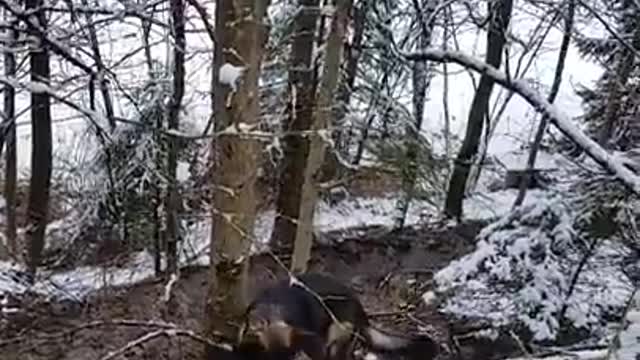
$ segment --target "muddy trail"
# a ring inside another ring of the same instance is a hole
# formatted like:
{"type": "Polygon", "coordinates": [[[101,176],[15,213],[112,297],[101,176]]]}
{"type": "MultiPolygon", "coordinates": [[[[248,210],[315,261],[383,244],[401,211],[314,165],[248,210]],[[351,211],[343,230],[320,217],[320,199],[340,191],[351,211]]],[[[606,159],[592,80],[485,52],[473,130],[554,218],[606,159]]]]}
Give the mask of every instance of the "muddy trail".
{"type": "MultiPolygon", "coordinates": [[[[191,335],[200,333],[202,329],[208,270],[202,266],[182,269],[180,278],[173,288],[170,307],[163,303],[166,281],[150,280],[132,286],[100,290],[83,302],[47,302],[41,299],[24,300],[26,310],[10,314],[0,314],[0,358],[8,360],[21,359],[62,359],[67,360],[102,359],[138,338],[156,331],[158,335],[111,358],[116,359],[200,359],[202,347],[191,335]],[[168,337],[158,332],[160,323],[171,323],[192,333],[168,337]]],[[[313,250],[309,269],[332,274],[356,290],[375,324],[395,332],[426,332],[442,343],[450,344],[450,329],[459,326],[436,311],[436,304],[426,305],[421,296],[432,287],[432,275],[451,261],[472,250],[475,236],[482,225],[477,223],[445,228],[411,228],[398,233],[388,233],[378,228],[360,229],[324,234],[313,250]]],[[[255,291],[286,275],[281,263],[288,264],[287,250],[274,254],[260,254],[251,259],[251,290],[255,291]]],[[[472,344],[470,349],[462,348],[457,358],[497,358],[505,354],[490,347],[472,344]]],[[[452,358],[452,354],[446,353],[442,358],[452,358]]]]}

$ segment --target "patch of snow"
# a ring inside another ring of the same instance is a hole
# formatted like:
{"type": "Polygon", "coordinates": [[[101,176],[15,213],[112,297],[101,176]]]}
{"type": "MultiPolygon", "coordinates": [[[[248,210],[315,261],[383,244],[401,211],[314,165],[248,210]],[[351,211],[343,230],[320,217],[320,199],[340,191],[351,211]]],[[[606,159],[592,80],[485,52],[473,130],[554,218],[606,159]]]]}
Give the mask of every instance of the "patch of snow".
{"type": "MultiPolygon", "coordinates": [[[[31,291],[44,295],[59,298],[82,299],[90,293],[105,287],[134,284],[154,276],[154,262],[153,255],[146,251],[134,253],[128,263],[120,267],[105,267],[87,266],[68,271],[58,272],[43,271],[38,274],[35,285],[31,287],[10,274],[25,271],[22,267],[6,262],[0,262],[0,293],[13,293],[18,294],[31,291]]],[[[382,198],[349,199],[339,202],[335,207],[324,203],[319,203],[314,222],[315,232],[325,232],[363,226],[392,226],[396,200],[392,197],[382,198]]],[[[200,265],[205,266],[209,264],[209,253],[211,225],[210,219],[206,219],[188,225],[179,260],[180,265],[200,265]]],[[[275,211],[269,210],[258,214],[254,226],[254,242],[251,249],[252,254],[266,250],[275,220],[275,211]]],[[[419,223],[421,213],[434,211],[433,206],[423,201],[415,201],[410,208],[406,222],[408,226],[419,223]]],[[[64,228],[63,220],[53,224],[53,229],[64,228]]]]}
{"type": "Polygon", "coordinates": [[[335,6],[331,5],[324,5],[321,9],[321,16],[331,17],[336,11],[336,10],[335,6]]]}
{"type": "Polygon", "coordinates": [[[629,251],[618,243],[602,241],[580,275],[572,294],[567,298],[567,290],[582,253],[574,246],[576,233],[572,226],[573,218],[565,197],[560,194],[547,199],[541,198],[532,204],[506,215],[481,231],[475,251],[451,263],[435,275],[438,293],[452,293],[443,309],[445,313],[484,320],[497,327],[516,323],[527,326],[533,333],[534,340],[544,340],[555,339],[559,326],[556,315],[566,306],[566,317],[574,326],[589,330],[596,334],[604,332],[601,319],[623,308],[632,290],[631,284],[622,272],[617,262],[629,251]]]}
{"type": "Polygon", "coordinates": [[[437,297],[434,291],[426,291],[421,297],[423,301],[426,305],[430,305],[431,304],[435,301],[437,297]]]}
{"type": "Polygon", "coordinates": [[[637,291],[634,296],[634,303],[625,320],[629,323],[623,328],[619,335],[620,347],[616,351],[618,358],[623,360],[630,359],[637,359],[640,355],[640,295],[637,291]]]}
{"type": "MultiPolygon", "coordinates": [[[[510,358],[506,360],[603,360],[607,358],[607,350],[586,350],[584,351],[576,351],[566,352],[562,355],[557,355],[542,357],[524,357],[510,358]]],[[[626,358],[622,357],[619,359],[630,360],[634,358],[626,358]]]]}
{"type": "Polygon", "coordinates": [[[184,182],[188,180],[190,176],[190,172],[189,167],[190,169],[190,165],[188,162],[182,161],[178,161],[177,166],[177,171],[176,175],[179,182],[184,182]]]}
{"type": "MultiPolygon", "coordinates": [[[[464,215],[465,219],[481,220],[484,219],[492,219],[504,216],[510,212],[518,191],[517,189],[507,189],[490,193],[489,195],[479,192],[473,194],[464,200],[464,215]]],[[[542,201],[550,195],[550,191],[539,189],[529,189],[527,193],[523,206],[528,206],[537,202],[542,201]]]]}
{"type": "Polygon", "coordinates": [[[369,352],[364,356],[364,360],[378,360],[379,358],[376,354],[369,352]]]}
{"type": "MultiPolygon", "coordinates": [[[[520,170],[526,168],[529,154],[529,150],[518,150],[494,155],[498,159],[510,170],[520,170]]],[[[558,168],[558,156],[543,151],[539,151],[536,158],[535,169],[548,170],[554,170],[558,168]]]]}
{"type": "Polygon", "coordinates": [[[235,66],[229,63],[224,63],[221,67],[219,71],[219,79],[220,83],[228,85],[235,91],[237,90],[237,84],[242,75],[246,68],[241,66],[235,66]]]}

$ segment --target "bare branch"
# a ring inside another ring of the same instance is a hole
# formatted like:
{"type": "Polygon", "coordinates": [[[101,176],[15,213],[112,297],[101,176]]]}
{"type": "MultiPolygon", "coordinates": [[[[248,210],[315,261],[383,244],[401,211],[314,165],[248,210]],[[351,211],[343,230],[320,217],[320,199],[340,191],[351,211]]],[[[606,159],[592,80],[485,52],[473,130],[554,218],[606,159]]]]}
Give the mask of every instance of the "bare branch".
{"type": "Polygon", "coordinates": [[[409,53],[400,53],[405,58],[412,61],[423,61],[452,62],[471,69],[491,77],[499,84],[517,93],[536,109],[548,117],[553,124],[569,138],[584,148],[585,152],[599,164],[614,174],[636,194],[640,194],[640,177],[617,160],[581,131],[570,121],[569,117],[546,100],[542,95],[537,92],[524,80],[509,80],[504,73],[489,65],[460,52],[446,52],[435,49],[429,49],[424,51],[409,53]]]}

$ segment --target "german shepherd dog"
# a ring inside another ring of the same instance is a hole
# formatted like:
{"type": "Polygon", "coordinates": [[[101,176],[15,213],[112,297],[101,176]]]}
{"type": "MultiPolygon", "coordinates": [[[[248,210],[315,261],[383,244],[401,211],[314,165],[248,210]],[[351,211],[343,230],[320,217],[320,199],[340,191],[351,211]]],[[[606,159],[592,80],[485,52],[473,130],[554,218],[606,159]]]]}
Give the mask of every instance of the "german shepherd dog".
{"type": "Polygon", "coordinates": [[[240,335],[240,342],[249,341],[251,336],[269,352],[289,359],[299,352],[304,352],[313,360],[338,360],[352,358],[355,340],[362,340],[375,351],[380,352],[400,354],[413,360],[428,360],[434,358],[440,351],[440,346],[432,339],[426,336],[406,337],[391,335],[373,327],[370,323],[369,318],[355,292],[333,277],[317,273],[309,273],[298,276],[296,281],[282,280],[262,290],[248,306],[245,316],[245,323],[240,335]]]}

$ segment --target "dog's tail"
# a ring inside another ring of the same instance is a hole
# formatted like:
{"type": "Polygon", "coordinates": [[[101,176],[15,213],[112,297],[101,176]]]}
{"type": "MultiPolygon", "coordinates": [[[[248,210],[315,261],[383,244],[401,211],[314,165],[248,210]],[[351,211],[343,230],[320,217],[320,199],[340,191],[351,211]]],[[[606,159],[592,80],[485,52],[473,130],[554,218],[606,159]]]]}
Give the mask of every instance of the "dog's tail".
{"type": "Polygon", "coordinates": [[[422,359],[426,360],[435,358],[440,352],[441,348],[432,338],[424,335],[409,337],[395,335],[389,334],[381,330],[369,326],[364,329],[363,334],[365,338],[374,351],[400,353],[407,356],[411,359],[422,359]]]}

